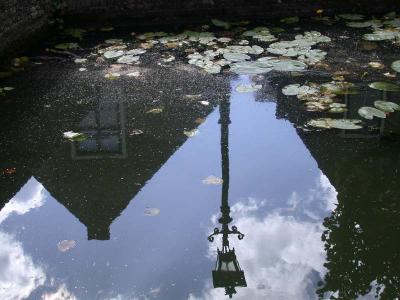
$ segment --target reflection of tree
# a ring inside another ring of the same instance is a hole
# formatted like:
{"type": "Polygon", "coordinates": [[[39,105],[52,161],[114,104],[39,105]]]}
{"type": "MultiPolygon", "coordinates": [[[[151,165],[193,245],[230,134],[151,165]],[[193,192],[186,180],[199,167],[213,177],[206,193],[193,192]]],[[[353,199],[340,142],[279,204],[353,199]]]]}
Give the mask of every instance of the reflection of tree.
{"type": "Polygon", "coordinates": [[[377,287],[376,296],[382,299],[394,299],[400,295],[400,198],[400,188],[398,183],[399,157],[394,148],[381,145],[374,147],[364,145],[369,151],[355,152],[337,161],[335,165],[334,184],[339,193],[339,204],[330,217],[325,220],[324,225],[326,229],[322,237],[325,242],[325,247],[327,254],[327,261],[326,266],[328,270],[321,288],[317,292],[322,299],[325,293],[336,293],[332,299],[355,299],[370,292],[373,285],[377,287]]]}

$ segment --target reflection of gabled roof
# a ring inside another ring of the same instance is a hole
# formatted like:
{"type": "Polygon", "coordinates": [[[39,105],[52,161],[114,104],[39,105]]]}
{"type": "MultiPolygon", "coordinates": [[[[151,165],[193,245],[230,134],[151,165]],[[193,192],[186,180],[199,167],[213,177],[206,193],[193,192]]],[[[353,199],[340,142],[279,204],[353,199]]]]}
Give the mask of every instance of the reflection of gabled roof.
{"type": "MultiPolygon", "coordinates": [[[[33,162],[32,167],[27,169],[29,177],[33,175],[57,201],[61,203],[87,227],[89,239],[110,239],[109,226],[127,206],[131,200],[168,159],[187,139],[183,132],[197,127],[195,120],[200,117],[204,117],[213,110],[213,105],[207,106],[201,105],[198,100],[184,97],[188,94],[203,94],[203,99],[213,104],[219,95],[226,95],[230,89],[227,79],[205,76],[191,70],[179,68],[173,69],[148,70],[153,73],[143,81],[127,84],[121,80],[105,86],[102,82],[94,82],[98,85],[87,89],[97,90],[95,94],[84,95],[91,104],[79,109],[79,113],[62,114],[64,119],[57,120],[57,126],[49,128],[42,124],[36,134],[40,135],[42,129],[44,138],[37,148],[30,149],[28,144],[24,152],[31,152],[43,158],[36,166],[33,162]],[[84,128],[91,124],[91,114],[98,109],[106,114],[114,110],[112,106],[117,103],[124,106],[125,119],[109,115],[100,126],[99,134],[94,139],[91,134],[88,140],[73,146],[75,152],[71,153],[71,144],[61,138],[63,131],[71,130],[91,133],[92,128],[84,128]],[[124,154],[115,157],[103,154],[107,151],[112,152],[117,150],[124,154]],[[159,114],[145,113],[151,109],[162,107],[163,112],[159,114]],[[58,136],[54,143],[46,143],[45,137],[58,136]],[[135,129],[143,130],[143,134],[137,135],[129,134],[135,129]],[[79,155],[89,154],[85,159],[77,159],[79,155]],[[116,127],[115,118],[123,122],[116,127]],[[124,145],[112,144],[124,140],[124,145]],[[102,155],[96,155],[96,149],[101,151],[102,155]],[[103,145],[99,148],[93,144],[103,145]],[[102,107],[109,107],[102,111],[102,107]]],[[[62,91],[70,93],[75,91],[74,86],[63,86],[57,90],[62,98],[62,91]]],[[[22,154],[15,157],[23,164],[30,164],[29,159],[22,154]]],[[[83,99],[81,95],[69,95],[70,98],[83,99]]],[[[69,79],[65,84],[77,84],[69,79]]],[[[15,142],[16,147],[21,143],[21,139],[15,142]]],[[[76,89],[77,94],[86,89],[76,89]]],[[[6,194],[5,201],[11,198],[6,194]]],[[[21,187],[15,186],[15,192],[21,187]]],[[[33,155],[31,161],[36,161],[33,155]]]]}

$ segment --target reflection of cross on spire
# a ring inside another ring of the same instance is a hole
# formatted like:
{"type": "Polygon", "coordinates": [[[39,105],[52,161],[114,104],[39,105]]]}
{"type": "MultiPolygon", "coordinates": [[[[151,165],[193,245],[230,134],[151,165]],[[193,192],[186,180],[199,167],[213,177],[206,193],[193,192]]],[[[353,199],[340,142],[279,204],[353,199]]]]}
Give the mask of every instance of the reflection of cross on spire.
{"type": "Polygon", "coordinates": [[[228,237],[231,233],[237,235],[239,240],[244,239],[244,234],[238,231],[237,226],[228,227],[232,220],[230,216],[230,209],[228,201],[229,185],[229,125],[231,122],[229,117],[230,113],[230,102],[226,99],[222,99],[220,106],[220,118],[219,122],[221,125],[221,143],[222,177],[223,181],[222,186],[221,209],[221,216],[218,221],[222,225],[221,229],[215,228],[213,233],[208,238],[209,242],[214,242],[214,236],[222,234],[222,250],[218,249],[218,256],[216,264],[216,269],[212,272],[214,288],[221,287],[225,288],[225,294],[232,298],[232,295],[236,293],[235,287],[239,286],[243,287],[247,286],[244,274],[237,260],[234,248],[230,249],[228,237]]]}

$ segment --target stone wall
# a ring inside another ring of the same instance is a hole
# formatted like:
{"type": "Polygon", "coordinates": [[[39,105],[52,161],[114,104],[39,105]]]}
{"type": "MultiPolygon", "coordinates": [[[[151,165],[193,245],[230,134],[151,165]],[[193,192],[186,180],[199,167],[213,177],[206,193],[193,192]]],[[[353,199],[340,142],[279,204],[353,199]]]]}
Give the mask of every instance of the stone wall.
{"type": "Polygon", "coordinates": [[[8,52],[15,55],[14,50],[27,45],[29,40],[33,40],[35,34],[45,27],[51,17],[53,9],[55,3],[65,3],[63,12],[66,17],[75,22],[80,19],[86,21],[94,19],[101,21],[112,19],[135,19],[141,22],[152,24],[173,23],[179,21],[192,22],[213,16],[226,19],[245,18],[257,18],[261,19],[272,18],[278,18],[284,16],[302,16],[313,15],[316,9],[323,9],[328,15],[339,12],[380,13],[398,9],[398,0],[348,0],[344,1],[332,0],[0,0],[0,57],[8,52]]]}
{"type": "Polygon", "coordinates": [[[37,33],[42,29],[43,29],[48,22],[51,10],[51,0],[0,0],[0,55],[8,54],[24,45],[27,45],[27,41],[32,40],[37,33]]]}
{"type": "Polygon", "coordinates": [[[356,12],[373,13],[386,12],[397,9],[399,5],[399,0],[348,0],[344,1],[332,0],[65,0],[67,4],[67,14],[74,16],[80,15],[80,16],[104,19],[108,18],[125,17],[158,17],[164,21],[178,17],[198,18],[212,16],[218,16],[227,18],[244,17],[259,17],[266,18],[288,16],[292,15],[305,16],[315,13],[315,10],[322,9],[327,13],[344,12],[356,12]]]}

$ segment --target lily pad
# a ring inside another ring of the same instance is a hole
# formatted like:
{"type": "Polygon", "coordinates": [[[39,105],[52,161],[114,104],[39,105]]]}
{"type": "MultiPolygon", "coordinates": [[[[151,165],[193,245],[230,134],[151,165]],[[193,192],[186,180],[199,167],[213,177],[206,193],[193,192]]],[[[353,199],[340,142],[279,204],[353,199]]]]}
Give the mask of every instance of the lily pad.
{"type": "Polygon", "coordinates": [[[306,69],[308,66],[303,62],[295,60],[280,60],[282,61],[278,61],[273,64],[273,69],[276,71],[282,71],[286,72],[299,71],[306,69]]]}
{"type": "Polygon", "coordinates": [[[369,87],[377,90],[395,92],[399,92],[400,90],[400,85],[388,82],[374,82],[370,84],[369,83],[369,87]]]}
{"type": "Polygon", "coordinates": [[[250,56],[247,55],[242,53],[224,53],[223,57],[228,60],[234,62],[236,62],[248,60],[250,59],[250,56]]]}
{"type": "Polygon", "coordinates": [[[220,178],[213,175],[211,175],[206,178],[202,180],[203,184],[214,185],[221,185],[223,183],[223,179],[220,178]]]}
{"type": "Polygon", "coordinates": [[[191,138],[189,137],[193,137],[199,134],[199,130],[198,129],[194,129],[189,131],[184,131],[184,133],[187,137],[191,138]]]}
{"type": "Polygon", "coordinates": [[[58,44],[54,46],[55,49],[62,50],[71,50],[76,49],[80,46],[76,43],[60,43],[62,44],[58,44]]]}
{"type": "Polygon", "coordinates": [[[153,109],[152,109],[146,112],[146,113],[151,114],[159,114],[163,112],[163,109],[161,108],[155,108],[153,109]]]}
{"type": "Polygon", "coordinates": [[[132,64],[139,61],[139,56],[128,55],[124,55],[124,56],[119,57],[117,61],[118,63],[125,64],[132,64]]]}
{"type": "Polygon", "coordinates": [[[116,51],[110,50],[112,51],[107,51],[103,54],[105,58],[110,59],[116,58],[122,56],[124,53],[124,51],[120,50],[116,51]]]}
{"type": "Polygon", "coordinates": [[[262,87],[262,85],[258,85],[254,83],[249,83],[251,84],[239,84],[236,88],[235,90],[238,92],[245,93],[255,92],[261,89],[262,87]]]}
{"type": "Polygon", "coordinates": [[[230,65],[230,70],[235,73],[239,75],[253,75],[267,73],[271,71],[272,71],[272,67],[260,62],[248,61],[244,61],[246,62],[240,62],[234,63],[230,65]]]}
{"type": "Polygon", "coordinates": [[[397,104],[397,103],[385,101],[375,101],[374,104],[375,107],[380,110],[386,112],[393,112],[396,110],[400,110],[400,105],[397,104]]]}
{"type": "Polygon", "coordinates": [[[161,209],[157,208],[146,207],[144,211],[144,215],[154,217],[152,216],[156,216],[160,214],[160,210],[161,209]]]}
{"type": "Polygon", "coordinates": [[[299,22],[299,17],[295,16],[293,17],[289,17],[281,19],[280,22],[286,24],[294,24],[299,22]]]}
{"type": "Polygon", "coordinates": [[[76,245],[76,241],[72,240],[62,240],[64,241],[60,241],[57,245],[58,250],[62,252],[66,252],[75,247],[76,245]]]}
{"type": "Polygon", "coordinates": [[[358,14],[339,14],[338,17],[339,17],[346,20],[357,21],[363,20],[365,17],[364,15],[358,14]]]}
{"type": "Polygon", "coordinates": [[[358,124],[361,123],[361,120],[353,119],[332,119],[328,121],[328,124],[333,128],[345,130],[355,130],[360,129],[363,127],[362,126],[358,124]]]}
{"type": "Polygon", "coordinates": [[[104,77],[111,80],[114,80],[120,77],[122,75],[118,73],[106,73],[104,77]]]}
{"type": "Polygon", "coordinates": [[[364,106],[366,107],[362,107],[358,110],[358,114],[362,117],[366,119],[371,120],[375,117],[382,118],[386,118],[386,114],[382,111],[378,109],[372,107],[364,106]]]}
{"type": "Polygon", "coordinates": [[[82,133],[77,133],[72,131],[68,131],[63,133],[63,137],[71,141],[83,141],[87,139],[87,137],[86,135],[82,133]]]}
{"type": "Polygon", "coordinates": [[[391,66],[392,69],[399,73],[400,73],[400,60],[396,60],[398,61],[394,61],[391,66]]]}

